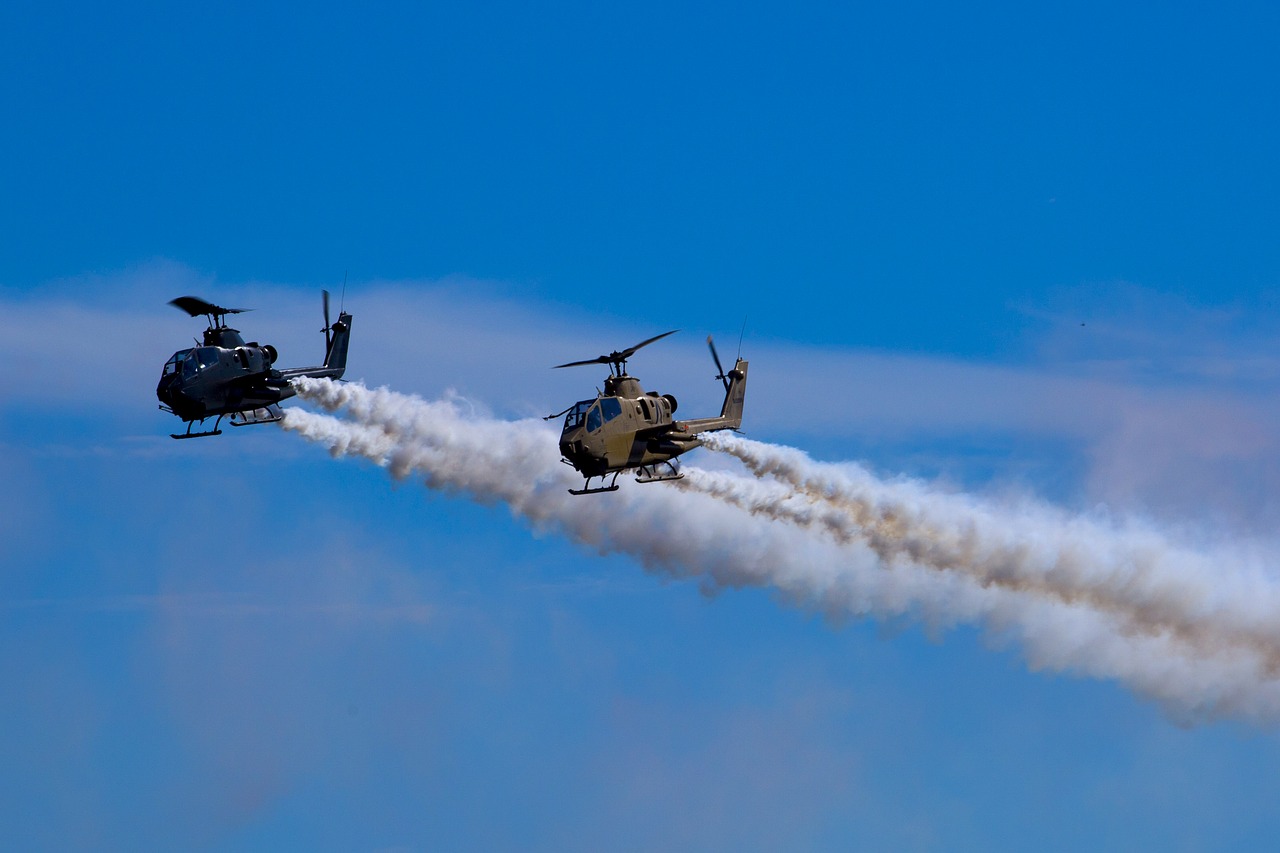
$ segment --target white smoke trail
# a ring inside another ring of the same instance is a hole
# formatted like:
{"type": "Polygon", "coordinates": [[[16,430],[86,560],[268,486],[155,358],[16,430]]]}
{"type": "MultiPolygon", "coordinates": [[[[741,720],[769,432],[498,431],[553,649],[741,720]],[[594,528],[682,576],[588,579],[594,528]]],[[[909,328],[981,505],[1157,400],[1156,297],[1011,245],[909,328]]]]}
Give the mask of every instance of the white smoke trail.
{"type": "Polygon", "coordinates": [[[677,486],[712,495],[759,516],[820,530],[843,543],[862,541],[887,563],[906,561],[938,570],[963,573],[982,585],[1053,598],[1065,604],[1086,606],[1116,616],[1125,630],[1159,635],[1165,632],[1201,650],[1218,651],[1234,645],[1252,649],[1263,659],[1269,676],[1280,675],[1280,608],[1275,589],[1258,573],[1247,580],[1194,552],[1172,548],[1156,532],[1135,527],[1121,530],[1031,504],[1000,510],[966,496],[932,492],[919,483],[884,483],[857,466],[820,465],[797,451],[729,436],[707,437],[709,447],[736,455],[761,477],[777,473],[778,479],[744,483],[740,477],[692,469],[677,486]]]}
{"type": "Polygon", "coordinates": [[[1212,555],[1173,548],[1152,531],[1112,530],[1100,538],[1098,526],[1030,505],[1015,513],[954,495],[936,495],[918,483],[885,483],[856,468],[825,467],[791,451],[729,441],[714,437],[712,446],[740,457],[767,479],[689,470],[689,489],[641,485],[587,500],[566,494],[578,477],[559,462],[554,432],[540,421],[500,421],[465,409],[459,400],[427,402],[386,390],[301,379],[298,395],[352,420],[290,409],[282,426],[341,454],[366,457],[402,478],[417,473],[429,487],[465,493],[485,502],[501,501],[540,530],[557,531],[600,550],[630,553],[649,569],[699,579],[708,587],[771,586],[798,604],[820,608],[834,617],[915,615],[938,627],[967,623],[985,625],[994,637],[1020,643],[1031,667],[1071,671],[1120,680],[1187,719],[1230,714],[1270,721],[1280,718],[1280,681],[1272,671],[1274,640],[1264,629],[1276,594],[1260,573],[1248,584],[1236,574],[1228,589],[1215,584],[1212,555]],[[765,512],[770,503],[788,510],[765,512]],[[831,535],[813,535],[815,525],[831,535]]]}

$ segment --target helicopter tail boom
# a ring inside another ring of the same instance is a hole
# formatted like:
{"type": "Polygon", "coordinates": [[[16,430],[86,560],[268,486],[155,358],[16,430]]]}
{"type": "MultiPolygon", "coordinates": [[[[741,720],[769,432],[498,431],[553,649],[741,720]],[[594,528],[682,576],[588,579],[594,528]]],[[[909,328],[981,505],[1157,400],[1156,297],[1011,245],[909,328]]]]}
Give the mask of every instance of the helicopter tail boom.
{"type": "Polygon", "coordinates": [[[273,372],[273,377],[267,380],[268,385],[276,388],[285,389],[284,396],[291,396],[295,392],[288,386],[291,380],[301,377],[340,379],[345,371],[352,316],[343,311],[336,322],[330,327],[331,339],[323,366],[285,369],[273,372]]]}
{"type": "Polygon", "coordinates": [[[748,366],[748,361],[739,358],[734,367],[726,376],[728,384],[722,409],[719,417],[681,421],[678,425],[685,431],[691,434],[723,430],[736,430],[740,428],[743,415],[748,366]]]}

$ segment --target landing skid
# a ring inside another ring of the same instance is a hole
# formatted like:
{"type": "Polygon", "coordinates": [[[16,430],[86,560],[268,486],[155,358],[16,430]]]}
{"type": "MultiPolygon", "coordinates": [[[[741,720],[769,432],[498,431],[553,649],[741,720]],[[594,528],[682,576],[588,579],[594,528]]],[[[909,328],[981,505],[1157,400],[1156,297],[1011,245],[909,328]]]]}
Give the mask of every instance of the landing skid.
{"type": "Polygon", "coordinates": [[[647,483],[671,481],[679,480],[684,478],[684,474],[680,473],[674,462],[666,462],[661,464],[665,464],[670,470],[670,474],[658,474],[655,466],[643,466],[638,469],[636,478],[636,482],[641,483],[647,483]]]}
{"type": "Polygon", "coordinates": [[[232,413],[230,422],[233,427],[239,427],[262,424],[275,423],[283,420],[283,413],[277,406],[272,406],[232,413]]]}
{"type": "MultiPolygon", "coordinates": [[[[171,438],[180,440],[221,435],[222,431],[218,427],[223,416],[220,414],[215,422],[215,426],[213,430],[193,433],[191,430],[195,420],[188,422],[187,431],[183,434],[171,434],[171,438]]],[[[203,425],[205,419],[199,420],[203,425]]]]}
{"type": "MultiPolygon", "coordinates": [[[[602,485],[598,487],[594,488],[590,487],[590,477],[586,478],[586,482],[583,489],[579,490],[569,489],[569,493],[573,495],[578,495],[595,494],[599,493],[617,491],[619,487],[616,484],[617,478],[621,472],[615,472],[609,486],[602,485]]],[[[601,476],[601,483],[603,483],[607,474],[601,476]]]]}

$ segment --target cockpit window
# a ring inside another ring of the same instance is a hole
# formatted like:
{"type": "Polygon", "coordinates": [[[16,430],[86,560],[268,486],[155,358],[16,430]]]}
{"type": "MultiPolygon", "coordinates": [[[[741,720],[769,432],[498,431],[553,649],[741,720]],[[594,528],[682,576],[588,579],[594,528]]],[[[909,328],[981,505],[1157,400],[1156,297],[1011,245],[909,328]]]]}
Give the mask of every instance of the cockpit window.
{"type": "Polygon", "coordinates": [[[181,370],[184,378],[191,378],[199,371],[219,363],[220,351],[218,347],[203,347],[195,349],[187,350],[175,354],[174,360],[181,358],[181,370]]]}
{"type": "Polygon", "coordinates": [[[606,397],[601,400],[601,410],[605,422],[609,422],[621,413],[621,405],[619,400],[614,397],[606,397]]]}
{"type": "Polygon", "coordinates": [[[567,412],[563,430],[565,432],[578,428],[582,426],[585,414],[594,402],[593,400],[580,401],[576,404],[567,412]]]}
{"type": "Polygon", "coordinates": [[[602,424],[600,406],[592,406],[586,418],[586,425],[588,432],[593,432],[600,428],[602,424]]]}
{"type": "Polygon", "coordinates": [[[162,374],[167,375],[175,373],[179,371],[183,360],[190,350],[183,350],[175,353],[166,363],[162,374]]]}

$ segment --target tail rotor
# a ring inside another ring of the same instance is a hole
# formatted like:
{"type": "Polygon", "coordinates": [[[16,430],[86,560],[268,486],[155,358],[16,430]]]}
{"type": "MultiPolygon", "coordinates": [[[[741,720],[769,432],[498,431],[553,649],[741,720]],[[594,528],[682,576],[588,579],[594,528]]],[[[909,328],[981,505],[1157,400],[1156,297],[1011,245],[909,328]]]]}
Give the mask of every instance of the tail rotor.
{"type": "Polygon", "coordinates": [[[718,371],[718,375],[715,378],[721,381],[725,389],[726,393],[728,393],[730,386],[729,378],[725,373],[713,342],[712,336],[708,335],[707,342],[712,356],[718,371]]]}
{"type": "Polygon", "coordinates": [[[326,337],[326,354],[330,351],[332,344],[332,328],[330,322],[330,314],[329,310],[330,294],[328,290],[322,290],[323,311],[324,319],[324,328],[322,330],[326,337]]]}

